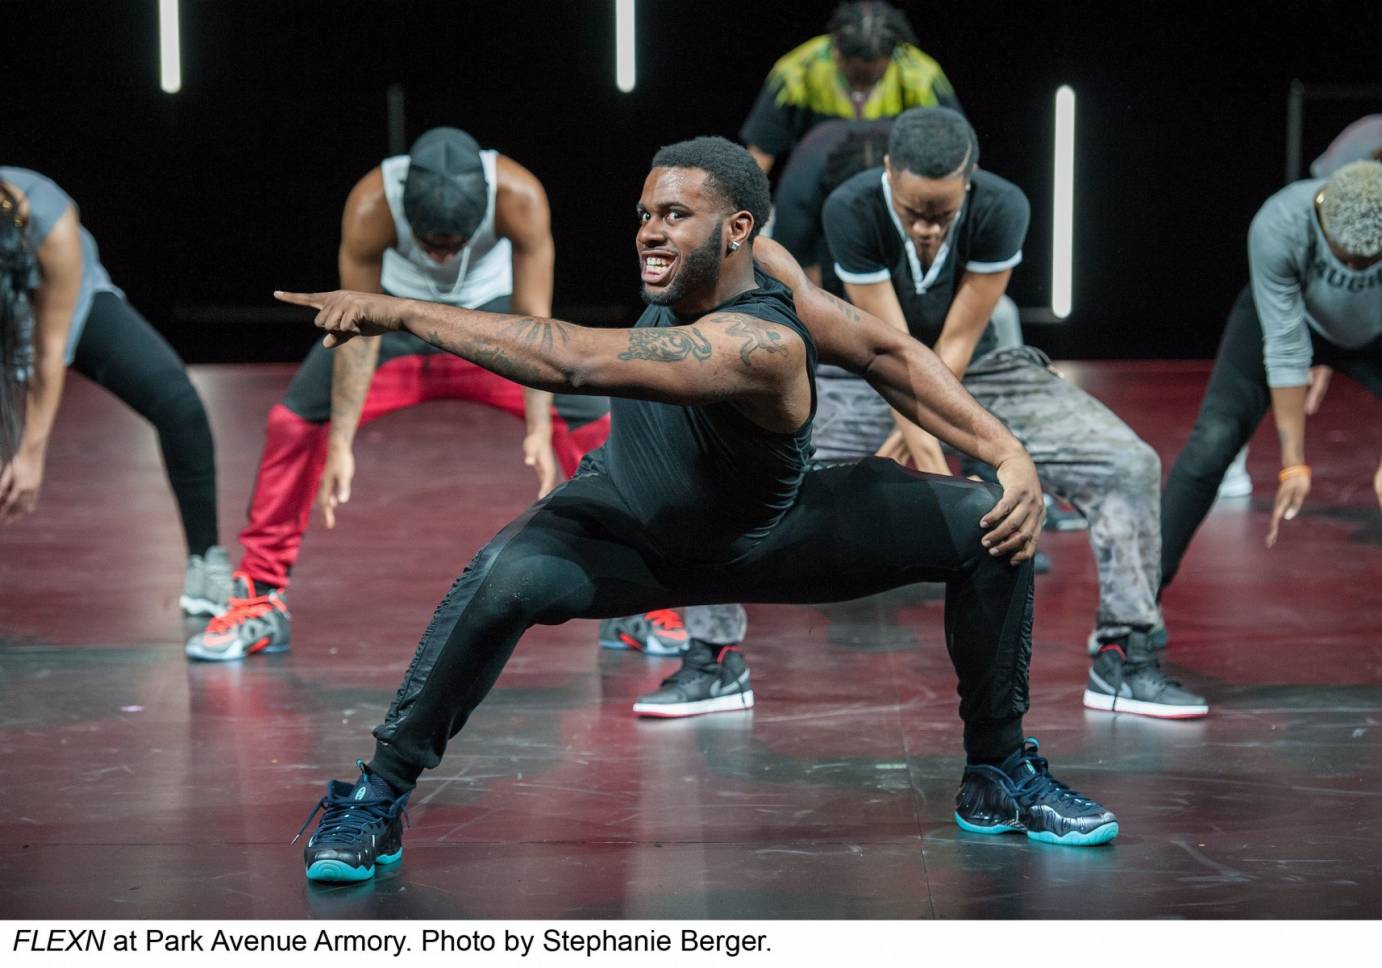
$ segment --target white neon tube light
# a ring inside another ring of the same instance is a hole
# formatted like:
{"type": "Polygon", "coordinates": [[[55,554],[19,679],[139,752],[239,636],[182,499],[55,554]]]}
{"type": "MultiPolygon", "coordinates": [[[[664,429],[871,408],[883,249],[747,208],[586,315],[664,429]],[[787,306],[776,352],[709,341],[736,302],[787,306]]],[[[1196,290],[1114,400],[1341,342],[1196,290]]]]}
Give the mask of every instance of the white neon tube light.
{"type": "Polygon", "coordinates": [[[1052,314],[1062,319],[1071,315],[1073,299],[1073,194],[1075,95],[1069,85],[1058,88],[1055,99],[1055,155],[1052,280],[1052,314]]]}
{"type": "Polygon", "coordinates": [[[180,37],[178,0],[159,0],[161,79],[162,90],[171,94],[180,91],[182,80],[180,56],[180,37]]]}
{"type": "Polygon", "coordinates": [[[635,45],[635,0],[616,0],[616,84],[621,92],[628,93],[634,90],[636,82],[635,45]]]}

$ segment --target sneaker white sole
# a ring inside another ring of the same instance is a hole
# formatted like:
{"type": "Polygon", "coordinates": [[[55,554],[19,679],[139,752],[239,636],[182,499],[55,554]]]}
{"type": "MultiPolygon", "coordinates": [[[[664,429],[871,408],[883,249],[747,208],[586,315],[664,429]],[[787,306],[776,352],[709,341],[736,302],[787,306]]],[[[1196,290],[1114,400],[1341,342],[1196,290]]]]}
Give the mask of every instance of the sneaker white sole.
{"type": "Polygon", "coordinates": [[[233,648],[225,651],[217,652],[206,650],[189,643],[185,648],[185,654],[188,658],[200,661],[215,662],[226,662],[242,660],[250,656],[282,653],[290,651],[290,643],[285,642],[256,649],[233,648]]]}
{"type": "Polygon", "coordinates": [[[1208,712],[1208,704],[1173,706],[1114,696],[1086,689],[1083,698],[1083,705],[1087,708],[1103,711],[1119,713],[1126,713],[1164,719],[1186,719],[1206,716],[1208,712]]]}
{"type": "Polygon", "coordinates": [[[181,609],[185,614],[202,616],[217,617],[223,614],[227,607],[226,603],[219,603],[203,598],[196,598],[185,595],[180,596],[179,603],[181,609]]]}
{"type": "Polygon", "coordinates": [[[719,712],[725,712],[745,710],[752,708],[755,701],[752,689],[741,693],[684,703],[650,703],[636,702],[633,706],[633,712],[639,716],[657,718],[680,718],[719,712]]]}

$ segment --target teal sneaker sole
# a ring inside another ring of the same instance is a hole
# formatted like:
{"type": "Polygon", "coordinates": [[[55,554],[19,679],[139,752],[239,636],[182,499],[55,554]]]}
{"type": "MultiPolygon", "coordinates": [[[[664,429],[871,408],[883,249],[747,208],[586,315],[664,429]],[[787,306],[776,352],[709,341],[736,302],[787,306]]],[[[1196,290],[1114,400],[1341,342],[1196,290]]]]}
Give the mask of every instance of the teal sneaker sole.
{"type": "Polygon", "coordinates": [[[1119,834],[1119,826],[1117,822],[1112,822],[1087,833],[1072,831],[1060,836],[1047,831],[1037,832],[1027,831],[1028,839],[1040,842],[1069,846],[1097,846],[1111,841],[1119,834]]]}
{"type": "Polygon", "coordinates": [[[955,812],[954,819],[956,824],[962,829],[968,832],[984,835],[997,835],[1013,833],[1020,834],[1025,832],[1021,826],[996,825],[987,827],[978,826],[963,819],[959,814],[955,812]]]}
{"type": "Polygon", "coordinates": [[[316,861],[306,869],[306,876],[308,880],[338,882],[357,882],[367,880],[374,876],[375,870],[373,866],[362,868],[352,867],[342,862],[333,860],[316,861]]]}
{"type": "Polygon", "coordinates": [[[1073,831],[1060,835],[1045,831],[1027,831],[1020,827],[1001,825],[986,827],[977,826],[966,821],[957,813],[953,815],[957,826],[968,832],[984,835],[1017,834],[1025,833],[1028,838],[1034,841],[1069,846],[1096,846],[1113,840],[1119,834],[1119,826],[1117,822],[1107,824],[1088,833],[1073,831]]]}
{"type": "MultiPolygon", "coordinates": [[[[306,869],[306,877],[310,880],[338,882],[357,882],[371,879],[375,874],[375,867],[357,868],[336,860],[316,861],[306,869]]],[[[376,857],[376,865],[389,866],[400,862],[404,851],[400,848],[396,853],[376,857]]]]}

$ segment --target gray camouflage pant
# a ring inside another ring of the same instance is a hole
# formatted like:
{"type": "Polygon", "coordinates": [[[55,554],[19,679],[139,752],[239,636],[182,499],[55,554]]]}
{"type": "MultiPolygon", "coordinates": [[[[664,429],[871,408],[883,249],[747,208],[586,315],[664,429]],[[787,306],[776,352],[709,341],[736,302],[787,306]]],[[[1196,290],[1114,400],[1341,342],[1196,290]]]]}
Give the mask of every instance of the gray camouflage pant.
{"type": "MultiPolygon", "coordinates": [[[[835,367],[823,367],[818,381],[819,407],[813,431],[817,450],[816,457],[824,461],[859,459],[873,455],[893,427],[887,407],[866,383],[835,367]],[[877,437],[877,410],[880,405],[888,426],[882,437],[877,437]],[[823,448],[821,441],[823,432],[831,437],[831,444],[823,448]],[[823,429],[823,420],[829,408],[831,426],[823,429]],[[837,380],[823,378],[830,372],[844,379],[837,380]],[[826,398],[827,392],[835,395],[828,409],[826,398]],[[850,383],[849,387],[832,388],[835,383],[850,383]],[[855,406],[858,397],[869,397],[855,406]]],[[[747,633],[747,616],[741,604],[688,607],[684,610],[684,622],[690,636],[711,644],[736,644],[742,642],[747,633]]],[[[1005,348],[1022,345],[1019,312],[1015,303],[1005,294],[1001,298],[992,318],[1000,347],[1005,348]]]]}
{"type": "MultiPolygon", "coordinates": [[[[1000,350],[972,363],[962,385],[1012,432],[1030,453],[1046,491],[1071,503],[1089,520],[1089,538],[1096,558],[1100,595],[1095,622],[1100,640],[1124,635],[1131,626],[1151,626],[1158,617],[1156,602],[1160,565],[1160,463],[1155,451],[1098,400],[1057,376],[1042,352],[1026,346],[1000,350]]],[[[886,402],[861,378],[823,378],[818,380],[818,410],[812,432],[818,459],[849,460],[873,455],[895,426],[886,402]]]]}

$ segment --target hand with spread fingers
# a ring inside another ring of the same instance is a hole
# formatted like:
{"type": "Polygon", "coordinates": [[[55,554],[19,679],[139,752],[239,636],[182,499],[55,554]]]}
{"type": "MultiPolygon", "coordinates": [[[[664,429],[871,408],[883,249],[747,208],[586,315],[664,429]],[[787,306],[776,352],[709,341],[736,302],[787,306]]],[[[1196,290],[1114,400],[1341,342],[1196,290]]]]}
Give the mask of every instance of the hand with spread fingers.
{"type": "Polygon", "coordinates": [[[317,309],[315,325],[328,333],[323,344],[328,348],[339,346],[355,336],[376,336],[404,328],[403,313],[408,301],[385,295],[343,290],[329,292],[307,293],[275,291],[274,298],[287,303],[317,309]]]}
{"type": "Polygon", "coordinates": [[[1041,485],[1034,464],[1029,456],[1024,453],[997,464],[997,478],[1004,491],[999,501],[979,522],[988,531],[981,543],[994,555],[1010,555],[1010,564],[1017,565],[1035,556],[1046,513],[1041,485]]]}

